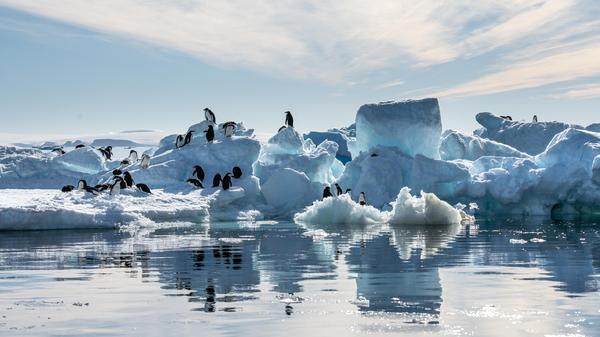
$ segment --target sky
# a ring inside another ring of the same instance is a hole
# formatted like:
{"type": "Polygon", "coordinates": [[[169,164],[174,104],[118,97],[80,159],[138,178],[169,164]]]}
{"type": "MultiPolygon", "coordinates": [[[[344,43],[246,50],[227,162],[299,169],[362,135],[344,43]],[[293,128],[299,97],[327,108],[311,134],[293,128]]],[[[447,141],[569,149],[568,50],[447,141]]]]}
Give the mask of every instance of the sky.
{"type": "Polygon", "coordinates": [[[182,133],[191,124],[204,119],[202,109],[210,106],[220,121],[235,120],[262,133],[275,132],[283,123],[285,110],[292,110],[299,131],[320,130],[349,125],[361,104],[438,96],[444,127],[470,132],[478,126],[473,116],[482,110],[529,121],[534,113],[542,120],[559,120],[583,125],[600,121],[600,3],[596,0],[413,1],[395,0],[367,1],[348,0],[208,1],[186,0],[0,0],[0,134],[50,135],[106,133],[112,131],[148,129],[182,133]]]}

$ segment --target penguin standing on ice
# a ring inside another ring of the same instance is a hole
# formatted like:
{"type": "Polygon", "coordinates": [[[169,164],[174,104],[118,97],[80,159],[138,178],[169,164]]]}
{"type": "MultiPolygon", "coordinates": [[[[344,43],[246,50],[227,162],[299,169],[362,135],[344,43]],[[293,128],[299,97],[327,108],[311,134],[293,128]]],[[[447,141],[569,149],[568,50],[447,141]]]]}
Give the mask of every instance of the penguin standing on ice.
{"type": "Polygon", "coordinates": [[[214,139],[214,130],[212,125],[209,125],[207,130],[203,131],[206,133],[206,139],[208,143],[212,143],[214,139]]]}
{"type": "Polygon", "coordinates": [[[203,169],[200,165],[195,165],[194,168],[194,170],[192,174],[200,181],[202,182],[203,181],[205,177],[205,173],[203,169]]]}
{"type": "Polygon", "coordinates": [[[339,185],[338,183],[335,183],[336,190],[337,196],[339,196],[343,194],[343,190],[342,189],[339,185]]]}
{"type": "Polygon", "coordinates": [[[184,146],[190,144],[192,139],[193,133],[196,131],[192,130],[189,130],[186,134],[184,138],[184,142],[182,146],[184,146]]]}
{"type": "Polygon", "coordinates": [[[333,193],[332,195],[331,190],[329,186],[325,187],[325,188],[323,192],[323,199],[330,197],[333,197],[333,193]]]}
{"type": "Polygon", "coordinates": [[[285,114],[286,114],[285,123],[286,127],[294,127],[294,120],[292,115],[290,111],[286,111],[285,114]]]}
{"type": "Polygon", "coordinates": [[[175,144],[176,148],[180,148],[184,146],[185,138],[185,136],[183,135],[178,135],[176,139],[175,144]]]}
{"type": "Polygon", "coordinates": [[[234,122],[227,122],[223,124],[222,127],[223,128],[225,137],[229,138],[233,136],[236,127],[236,123],[234,122]]]}
{"type": "Polygon", "coordinates": [[[204,188],[202,182],[197,179],[189,179],[188,178],[187,183],[197,188],[204,188]]]}
{"type": "Polygon", "coordinates": [[[221,183],[222,179],[221,175],[218,172],[213,178],[213,182],[212,187],[219,187],[221,183]]]}
{"type": "Polygon", "coordinates": [[[216,119],[215,115],[209,108],[205,108],[204,111],[206,120],[216,124],[216,119]]]}
{"type": "Polygon", "coordinates": [[[240,167],[236,166],[232,169],[233,174],[233,178],[238,179],[240,179],[242,175],[242,171],[240,167]]]}
{"type": "Polygon", "coordinates": [[[114,183],[111,185],[109,193],[111,196],[118,195],[121,193],[121,189],[123,182],[124,184],[123,178],[119,177],[121,176],[116,176],[114,179],[114,183]]]}
{"type": "Polygon", "coordinates": [[[123,177],[119,176],[115,176],[114,175],[113,180],[119,183],[119,187],[120,189],[124,189],[127,188],[127,184],[124,180],[123,177]]]}
{"type": "Polygon", "coordinates": [[[129,154],[128,160],[132,163],[134,164],[138,162],[138,155],[137,151],[133,150],[131,150],[129,154]]]}
{"type": "Polygon", "coordinates": [[[151,159],[149,155],[147,154],[143,154],[141,158],[140,168],[147,169],[150,165],[150,159],[151,159]]]}
{"type": "Polygon", "coordinates": [[[134,183],[135,184],[133,179],[130,173],[128,172],[124,172],[123,177],[124,180],[128,188],[133,187],[134,183]]]}
{"type": "Polygon", "coordinates": [[[224,177],[222,179],[222,186],[223,190],[227,190],[232,186],[231,173],[226,173],[224,177]]]}
{"type": "Polygon", "coordinates": [[[361,192],[359,196],[359,204],[362,206],[368,205],[367,204],[366,196],[364,192],[361,192]]]}
{"type": "Polygon", "coordinates": [[[533,123],[537,123],[538,122],[538,118],[537,115],[534,115],[532,121],[533,123]]]}

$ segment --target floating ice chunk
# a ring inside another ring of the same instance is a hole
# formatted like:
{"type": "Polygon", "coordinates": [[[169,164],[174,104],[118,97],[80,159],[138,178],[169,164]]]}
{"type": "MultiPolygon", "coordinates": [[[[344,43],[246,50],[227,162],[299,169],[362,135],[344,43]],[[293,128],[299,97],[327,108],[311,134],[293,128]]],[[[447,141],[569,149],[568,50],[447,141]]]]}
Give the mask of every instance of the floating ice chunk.
{"type": "Polygon", "coordinates": [[[370,301],[366,298],[363,296],[359,296],[359,297],[355,299],[349,300],[349,304],[350,303],[359,307],[369,307],[370,305],[370,301]]]}
{"type": "Polygon", "coordinates": [[[268,205],[272,206],[276,217],[290,215],[290,212],[300,209],[309,204],[320,196],[322,188],[321,183],[312,183],[305,174],[289,168],[275,170],[261,186],[262,193],[268,205]]]}
{"type": "Polygon", "coordinates": [[[568,128],[575,128],[582,129],[581,126],[558,122],[544,122],[532,123],[506,120],[489,112],[483,112],[476,115],[476,121],[484,127],[482,129],[476,130],[475,134],[480,137],[485,138],[511,146],[520,151],[532,155],[536,155],[544,151],[554,136],[568,128]]]}
{"type": "Polygon", "coordinates": [[[550,167],[561,164],[569,166],[571,170],[578,169],[583,169],[591,175],[593,168],[593,163],[596,156],[600,155],[600,134],[598,133],[570,128],[555,135],[550,142],[544,152],[535,157],[536,163],[542,167],[550,167]]]}
{"type": "Polygon", "coordinates": [[[433,98],[396,102],[386,102],[378,104],[369,104],[361,106],[357,113],[356,120],[356,149],[365,153],[378,146],[396,147],[409,156],[420,154],[432,158],[439,158],[439,149],[442,127],[439,107],[437,99],[433,98]]]}
{"type": "Polygon", "coordinates": [[[529,241],[522,239],[511,239],[508,241],[512,244],[525,244],[529,241]]]}
{"type": "Polygon", "coordinates": [[[461,223],[462,219],[460,211],[449,204],[439,199],[435,194],[422,192],[420,197],[414,196],[410,194],[410,189],[406,187],[401,189],[395,202],[392,203],[393,209],[391,212],[389,220],[390,224],[412,224],[419,225],[448,224],[461,223]]]}
{"type": "Polygon", "coordinates": [[[349,194],[344,194],[337,197],[331,197],[315,201],[312,205],[307,207],[303,212],[295,214],[294,221],[298,223],[304,223],[328,225],[329,224],[360,224],[383,223],[387,220],[385,215],[375,208],[371,206],[362,206],[352,200],[349,194]]]}
{"type": "Polygon", "coordinates": [[[511,146],[475,136],[469,136],[453,130],[448,130],[443,133],[440,149],[440,155],[443,160],[451,160],[460,159],[475,160],[484,156],[511,157],[526,158],[531,157],[527,154],[519,151],[511,146]]]}

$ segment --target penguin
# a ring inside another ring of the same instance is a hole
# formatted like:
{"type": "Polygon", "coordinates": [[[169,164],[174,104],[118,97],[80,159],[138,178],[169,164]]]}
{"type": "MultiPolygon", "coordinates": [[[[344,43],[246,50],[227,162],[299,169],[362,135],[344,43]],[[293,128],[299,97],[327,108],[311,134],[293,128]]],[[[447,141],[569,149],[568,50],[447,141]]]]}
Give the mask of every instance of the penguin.
{"type": "Polygon", "coordinates": [[[58,148],[56,148],[51,151],[52,152],[58,155],[64,155],[66,153],[62,147],[58,148]]]}
{"type": "Polygon", "coordinates": [[[347,194],[351,194],[352,190],[353,189],[347,188],[345,192],[347,194]]]}
{"type": "Polygon", "coordinates": [[[104,148],[100,148],[98,149],[104,158],[105,160],[109,160],[111,155],[110,155],[108,151],[107,152],[104,148]]]}
{"type": "Polygon", "coordinates": [[[538,118],[537,115],[534,115],[532,121],[533,123],[537,123],[538,122],[538,118]]]}
{"type": "Polygon", "coordinates": [[[204,188],[202,182],[197,179],[189,179],[188,178],[187,183],[197,188],[204,188]]]}
{"type": "Polygon", "coordinates": [[[124,172],[123,177],[124,180],[128,188],[130,187],[134,187],[132,186],[135,185],[134,181],[130,173],[128,172],[124,172]]]}
{"type": "Polygon", "coordinates": [[[278,129],[278,133],[287,128],[285,125],[283,126],[278,129]]]}
{"type": "Polygon", "coordinates": [[[133,150],[131,150],[127,159],[129,160],[129,162],[134,164],[138,162],[138,155],[137,151],[133,150]]]}
{"type": "Polygon", "coordinates": [[[106,184],[99,184],[94,187],[94,188],[100,192],[110,189],[110,185],[106,184]]]}
{"type": "Polygon", "coordinates": [[[506,120],[512,121],[513,120],[511,116],[507,115],[505,116],[499,116],[502,118],[506,120]]]}
{"type": "Polygon", "coordinates": [[[219,187],[221,183],[222,179],[220,174],[217,173],[214,177],[212,187],[219,187]]]}
{"type": "Polygon", "coordinates": [[[189,130],[186,134],[184,140],[183,146],[190,144],[192,139],[193,133],[196,131],[192,130],[189,130]]]}
{"type": "Polygon", "coordinates": [[[294,120],[292,115],[290,111],[286,111],[285,113],[286,115],[285,121],[285,125],[288,127],[294,127],[294,120]]]}
{"type": "Polygon", "coordinates": [[[138,189],[138,190],[145,193],[152,194],[151,190],[150,189],[147,185],[142,183],[139,183],[134,186],[138,189]]]}
{"type": "Polygon", "coordinates": [[[205,177],[205,173],[203,169],[200,165],[195,165],[194,168],[194,170],[192,174],[200,181],[202,182],[203,181],[205,177]]]}
{"type": "Polygon", "coordinates": [[[374,153],[373,154],[372,152],[371,157],[378,157],[378,154],[374,153]]]}
{"type": "Polygon", "coordinates": [[[222,186],[223,190],[227,190],[232,186],[231,173],[226,173],[224,177],[222,179],[222,186]]]}
{"type": "Polygon", "coordinates": [[[72,185],[66,185],[61,188],[61,192],[66,193],[71,192],[76,188],[72,185]]]}
{"type": "Polygon", "coordinates": [[[119,169],[114,169],[112,172],[113,176],[118,176],[122,175],[122,171],[119,169]]]}
{"type": "Polygon", "coordinates": [[[208,143],[212,143],[214,139],[214,130],[212,125],[209,125],[207,130],[203,131],[206,133],[206,139],[208,143]]]}
{"type": "Polygon", "coordinates": [[[242,171],[240,167],[237,166],[232,169],[233,174],[233,178],[237,179],[241,178],[242,174],[242,171]]]}
{"type": "Polygon", "coordinates": [[[339,196],[343,194],[343,190],[342,189],[339,185],[338,183],[335,183],[336,190],[337,196],[339,196]]]}
{"type": "Polygon", "coordinates": [[[83,144],[79,144],[75,146],[75,150],[76,149],[84,148],[86,146],[83,144]]]}
{"type": "Polygon", "coordinates": [[[77,188],[80,191],[84,191],[96,195],[98,194],[98,190],[95,189],[95,188],[88,186],[86,180],[80,180],[77,188]]]}
{"type": "Polygon", "coordinates": [[[127,188],[127,183],[124,181],[123,177],[119,176],[114,176],[113,179],[114,180],[120,183],[119,184],[120,189],[124,189],[127,188]]]}
{"type": "Polygon", "coordinates": [[[364,192],[361,192],[359,196],[359,203],[362,207],[363,206],[367,205],[366,197],[364,192]]]}
{"type": "Polygon", "coordinates": [[[121,193],[122,186],[124,182],[122,178],[120,177],[115,177],[115,181],[114,181],[113,185],[111,185],[109,193],[111,196],[118,195],[121,193]]]}
{"type": "Polygon", "coordinates": [[[176,140],[175,144],[176,148],[180,148],[185,145],[184,144],[185,139],[184,135],[178,135],[176,139],[176,140]]]}
{"type": "Polygon", "coordinates": [[[215,115],[209,108],[205,108],[204,110],[205,114],[205,118],[206,120],[216,124],[216,119],[215,115]]]}
{"type": "Polygon", "coordinates": [[[121,166],[128,166],[132,163],[128,160],[130,159],[123,159],[120,163],[121,166]]]}
{"type": "Polygon", "coordinates": [[[229,138],[233,136],[236,127],[236,123],[234,122],[227,122],[223,124],[222,127],[223,128],[225,137],[229,138]]]}
{"type": "Polygon", "coordinates": [[[150,166],[150,159],[151,159],[149,155],[147,154],[143,154],[141,158],[141,162],[140,164],[141,168],[146,169],[150,166]]]}
{"type": "Polygon", "coordinates": [[[333,196],[332,194],[329,186],[325,187],[325,188],[323,192],[323,199],[330,197],[334,197],[333,196]]]}

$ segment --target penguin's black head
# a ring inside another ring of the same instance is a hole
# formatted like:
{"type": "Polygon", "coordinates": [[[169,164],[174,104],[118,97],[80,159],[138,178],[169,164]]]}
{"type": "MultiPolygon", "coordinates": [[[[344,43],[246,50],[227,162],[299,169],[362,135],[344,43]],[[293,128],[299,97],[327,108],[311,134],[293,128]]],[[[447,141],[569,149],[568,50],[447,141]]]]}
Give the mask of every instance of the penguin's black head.
{"type": "Polygon", "coordinates": [[[112,171],[112,174],[115,176],[121,175],[122,173],[122,171],[118,169],[116,169],[112,171]]]}
{"type": "Polygon", "coordinates": [[[108,146],[104,149],[106,149],[106,151],[111,152],[112,150],[112,146],[108,146]]]}
{"type": "Polygon", "coordinates": [[[193,168],[195,169],[193,170],[197,170],[201,168],[201,166],[197,165],[196,164],[193,168]]]}
{"type": "Polygon", "coordinates": [[[208,108],[204,108],[204,111],[207,112],[213,112],[208,108]]]}
{"type": "Polygon", "coordinates": [[[334,184],[336,185],[334,186],[339,187],[339,184],[337,183],[334,184]]]}
{"type": "Polygon", "coordinates": [[[128,172],[124,172],[123,176],[124,175],[126,177],[131,177],[131,174],[128,172]]]}
{"type": "Polygon", "coordinates": [[[290,114],[292,112],[288,111],[283,112],[286,114],[290,114]]]}

